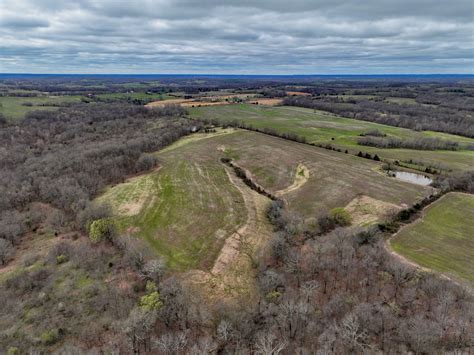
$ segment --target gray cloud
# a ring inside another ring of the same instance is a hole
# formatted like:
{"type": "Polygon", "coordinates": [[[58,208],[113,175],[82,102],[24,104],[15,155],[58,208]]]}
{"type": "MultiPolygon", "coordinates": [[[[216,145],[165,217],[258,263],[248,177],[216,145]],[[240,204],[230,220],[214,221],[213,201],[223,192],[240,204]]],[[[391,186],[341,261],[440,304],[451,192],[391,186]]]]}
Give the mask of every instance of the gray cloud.
{"type": "Polygon", "coordinates": [[[102,0],[55,1],[50,0],[2,0],[0,11],[0,72],[155,73],[271,73],[279,74],[338,73],[473,73],[473,47],[474,40],[473,5],[471,1],[457,0],[455,4],[433,0],[400,0],[326,1],[274,0],[270,1],[184,0],[144,0],[140,1],[102,0]]]}

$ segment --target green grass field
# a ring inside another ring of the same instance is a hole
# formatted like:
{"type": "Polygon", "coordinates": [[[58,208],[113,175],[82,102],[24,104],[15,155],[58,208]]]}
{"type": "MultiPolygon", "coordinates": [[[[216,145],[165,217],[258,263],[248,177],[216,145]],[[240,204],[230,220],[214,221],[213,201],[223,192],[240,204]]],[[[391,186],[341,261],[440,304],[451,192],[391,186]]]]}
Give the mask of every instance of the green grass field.
{"type": "Polygon", "coordinates": [[[359,195],[366,195],[378,200],[399,205],[412,203],[429,193],[430,189],[390,178],[379,172],[380,164],[373,161],[289,141],[254,132],[232,129],[228,129],[209,134],[198,133],[184,138],[156,154],[162,167],[154,172],[131,178],[126,182],[109,188],[98,198],[98,202],[107,202],[113,207],[120,230],[144,239],[161,255],[166,259],[170,268],[180,270],[196,268],[207,270],[212,266],[227,237],[246,221],[247,208],[241,194],[229,179],[220,158],[224,156],[232,157],[238,164],[249,170],[256,180],[268,189],[277,192],[293,184],[298,166],[302,163],[309,171],[309,177],[302,186],[284,196],[290,207],[306,218],[313,218],[335,207],[344,207],[359,195]]]}
{"type": "Polygon", "coordinates": [[[28,112],[36,110],[54,110],[58,109],[58,106],[48,106],[48,104],[57,104],[73,102],[81,102],[81,96],[49,96],[27,97],[3,96],[5,97],[0,97],[0,112],[9,120],[15,120],[22,119],[25,115],[28,112]],[[25,103],[31,103],[33,106],[24,106],[25,103]]]}
{"type": "Polygon", "coordinates": [[[360,134],[376,128],[387,135],[403,139],[414,139],[420,137],[436,137],[456,141],[461,145],[474,144],[474,139],[436,132],[427,131],[423,132],[416,132],[412,130],[335,116],[329,113],[296,107],[267,107],[242,104],[240,105],[213,106],[194,108],[189,109],[191,116],[197,118],[219,119],[223,122],[237,120],[257,128],[272,128],[280,132],[292,132],[305,137],[309,142],[321,144],[329,144],[356,153],[360,150],[373,154],[377,154],[381,157],[390,159],[422,162],[426,165],[440,166],[446,169],[462,170],[471,168],[474,159],[474,151],[461,150],[457,151],[427,151],[404,149],[384,149],[357,145],[357,140],[360,134]]]}
{"type": "Polygon", "coordinates": [[[474,215],[474,196],[460,193],[450,193],[425,210],[423,218],[404,228],[391,240],[390,244],[395,251],[422,266],[467,280],[474,284],[474,225],[471,220],[474,215]]]}
{"type": "MultiPolygon", "coordinates": [[[[244,202],[239,192],[229,180],[223,166],[219,160],[220,153],[215,147],[209,148],[208,139],[211,135],[200,134],[196,140],[196,136],[187,137],[156,154],[162,167],[157,171],[130,179],[126,182],[110,188],[97,200],[101,202],[107,202],[113,207],[121,230],[146,239],[159,254],[165,257],[170,268],[181,270],[193,268],[207,269],[211,267],[227,236],[234,231],[243,221],[245,213],[244,202]]],[[[227,133],[219,132],[217,136],[227,133]]]]}

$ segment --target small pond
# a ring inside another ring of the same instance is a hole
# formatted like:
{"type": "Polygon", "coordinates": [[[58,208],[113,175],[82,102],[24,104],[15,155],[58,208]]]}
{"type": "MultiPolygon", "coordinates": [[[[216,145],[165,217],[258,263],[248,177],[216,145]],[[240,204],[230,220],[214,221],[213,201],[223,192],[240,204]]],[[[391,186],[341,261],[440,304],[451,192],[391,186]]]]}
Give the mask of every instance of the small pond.
{"type": "Polygon", "coordinates": [[[432,179],[423,175],[409,172],[400,171],[396,171],[395,173],[394,171],[395,178],[399,179],[400,180],[409,182],[414,183],[420,185],[426,186],[432,183],[432,179]]]}

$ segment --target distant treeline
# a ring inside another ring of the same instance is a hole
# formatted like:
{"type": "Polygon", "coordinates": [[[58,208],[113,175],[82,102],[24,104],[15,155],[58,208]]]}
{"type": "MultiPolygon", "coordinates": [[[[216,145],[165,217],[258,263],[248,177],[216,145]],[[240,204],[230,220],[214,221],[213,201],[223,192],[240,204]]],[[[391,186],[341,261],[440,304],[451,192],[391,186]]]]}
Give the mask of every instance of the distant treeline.
{"type": "Polygon", "coordinates": [[[346,117],[388,125],[407,128],[417,130],[429,130],[449,133],[469,137],[474,137],[474,119],[473,112],[467,109],[470,105],[464,105],[456,109],[451,107],[431,106],[416,104],[401,104],[389,102],[381,100],[355,99],[348,100],[335,96],[323,96],[317,97],[296,96],[284,98],[283,105],[297,106],[326,111],[346,117]]]}
{"type": "Polygon", "coordinates": [[[401,148],[423,150],[450,150],[455,151],[462,148],[472,150],[474,150],[474,145],[468,145],[461,147],[458,142],[429,137],[409,140],[405,140],[394,137],[380,137],[367,135],[357,139],[359,145],[369,146],[381,148],[401,148]]]}

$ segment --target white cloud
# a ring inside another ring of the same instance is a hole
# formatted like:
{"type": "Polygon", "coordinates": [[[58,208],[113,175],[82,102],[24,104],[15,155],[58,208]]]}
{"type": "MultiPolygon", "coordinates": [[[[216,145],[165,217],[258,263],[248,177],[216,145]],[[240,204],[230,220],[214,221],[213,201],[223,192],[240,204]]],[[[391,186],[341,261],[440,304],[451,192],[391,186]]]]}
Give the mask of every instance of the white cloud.
{"type": "Polygon", "coordinates": [[[473,73],[473,36],[474,30],[471,1],[458,0],[455,7],[451,3],[434,0],[407,1],[369,0],[350,2],[340,0],[326,1],[275,0],[271,1],[151,0],[136,1],[106,0],[52,1],[2,0],[0,11],[0,72],[87,72],[184,73],[332,73],[419,72],[446,73],[450,72],[473,73]]]}

